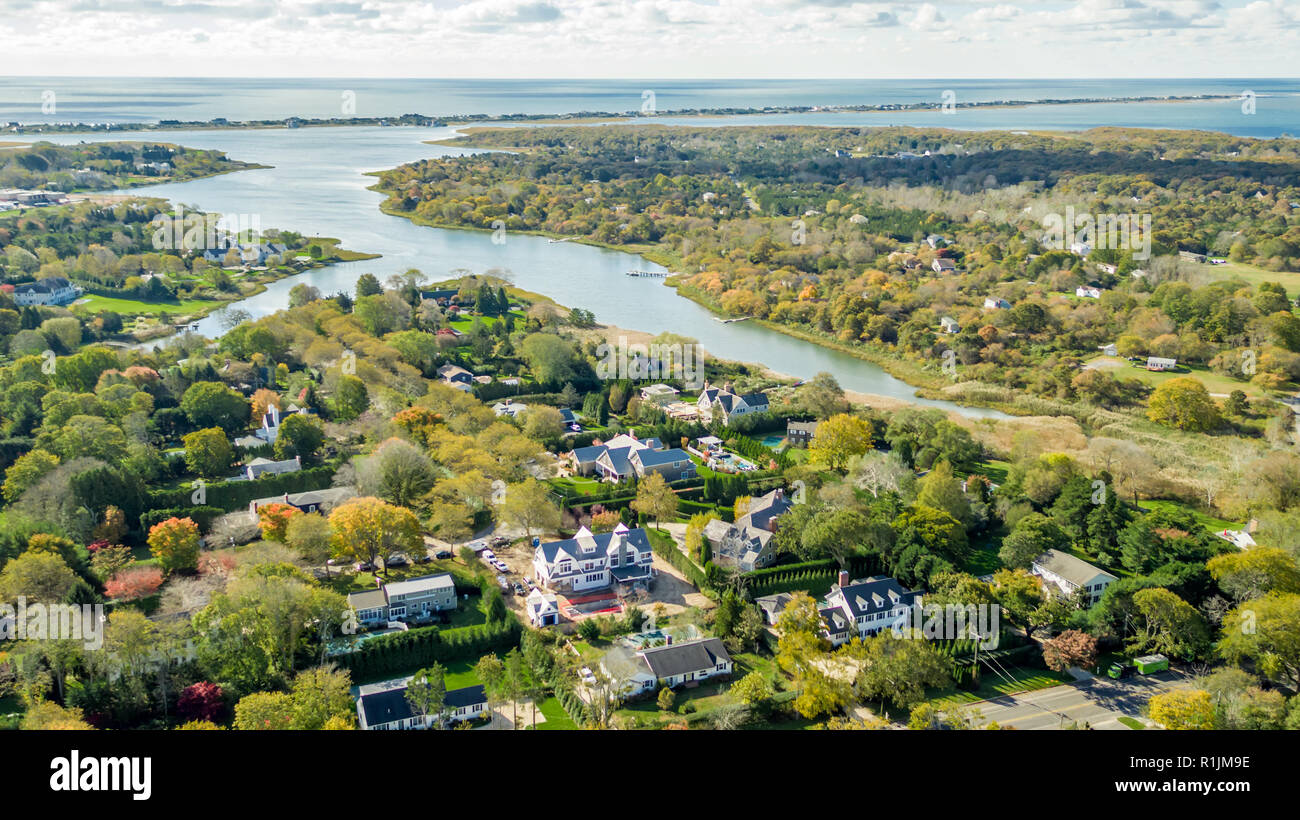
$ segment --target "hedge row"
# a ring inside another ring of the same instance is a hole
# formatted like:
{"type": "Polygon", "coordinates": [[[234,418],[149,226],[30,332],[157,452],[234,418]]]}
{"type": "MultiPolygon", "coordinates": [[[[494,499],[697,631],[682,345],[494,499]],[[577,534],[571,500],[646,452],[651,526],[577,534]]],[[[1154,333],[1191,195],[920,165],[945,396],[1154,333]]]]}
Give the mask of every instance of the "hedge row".
{"type": "MultiPolygon", "coordinates": [[[[287,493],[292,494],[331,487],[334,471],[333,467],[321,466],[293,472],[261,477],[252,481],[230,481],[207,484],[204,488],[203,504],[229,512],[245,507],[253,500],[287,493]]],[[[182,488],[171,490],[153,490],[148,492],[146,502],[147,510],[175,508],[193,506],[194,488],[182,488]]]]}
{"type": "Polygon", "coordinates": [[[177,507],[148,510],[142,513],[139,518],[141,529],[147,533],[152,526],[171,518],[189,518],[195,522],[201,532],[207,532],[210,528],[212,521],[218,517],[225,514],[224,510],[216,507],[204,505],[177,507]]]}
{"type": "Polygon", "coordinates": [[[354,680],[368,680],[383,676],[410,672],[436,662],[443,663],[466,659],[476,659],[492,652],[506,652],[518,645],[522,626],[512,617],[502,622],[444,630],[437,626],[417,628],[376,637],[363,642],[358,650],[340,657],[341,664],[351,672],[354,680]]]}
{"type": "Polygon", "coordinates": [[[702,591],[710,587],[704,572],[686,555],[677,548],[671,539],[656,538],[651,538],[653,551],[683,573],[689,581],[702,591]]]}
{"type": "Polygon", "coordinates": [[[579,728],[583,728],[591,724],[591,713],[589,705],[574,693],[567,682],[558,682],[552,687],[555,697],[564,710],[579,728]]]}

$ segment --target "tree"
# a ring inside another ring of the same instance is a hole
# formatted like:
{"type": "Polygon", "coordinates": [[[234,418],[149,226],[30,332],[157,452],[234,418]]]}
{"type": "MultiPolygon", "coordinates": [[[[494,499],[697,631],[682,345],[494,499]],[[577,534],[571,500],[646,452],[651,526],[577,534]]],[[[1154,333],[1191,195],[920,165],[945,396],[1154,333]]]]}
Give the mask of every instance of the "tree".
{"type": "Polygon", "coordinates": [[[355,702],[350,692],[351,680],[349,672],[326,666],[305,669],[295,677],[291,687],[293,728],[299,730],[319,730],[324,728],[329,721],[341,718],[351,725],[355,715],[355,702]]]}
{"type": "Polygon", "coordinates": [[[422,717],[440,716],[444,705],[446,695],[445,668],[436,661],[431,666],[416,671],[409,682],[405,695],[413,710],[422,717]]]}
{"type": "Polygon", "coordinates": [[[489,709],[493,708],[491,703],[499,703],[508,697],[508,687],[505,667],[497,654],[493,653],[480,658],[473,668],[476,676],[481,681],[489,700],[489,709]]]}
{"type": "Polygon", "coordinates": [[[1062,549],[1068,545],[1068,539],[1063,531],[1047,516],[1035,512],[1025,516],[1018,521],[1010,534],[1004,538],[997,556],[1004,566],[1014,569],[1028,568],[1033,561],[1049,549],[1062,549]]]}
{"type": "Polygon", "coordinates": [[[818,426],[817,434],[808,446],[811,460],[836,471],[845,471],[852,456],[864,454],[872,448],[872,439],[870,427],[863,419],[846,414],[839,414],[829,418],[818,426]]]}
{"type": "Polygon", "coordinates": [[[379,496],[392,503],[402,506],[411,506],[434,486],[436,477],[433,463],[418,447],[402,439],[390,438],[380,444],[372,454],[363,461],[358,473],[358,480],[362,491],[379,496]]]}
{"type": "Polygon", "coordinates": [[[972,520],[972,513],[970,503],[963,492],[960,483],[954,475],[951,467],[946,460],[939,460],[919,482],[918,489],[917,504],[945,511],[969,528],[972,520]]]}
{"type": "Polygon", "coordinates": [[[895,635],[892,630],[884,630],[862,642],[851,641],[841,650],[849,657],[863,662],[859,669],[855,684],[858,694],[869,699],[879,699],[883,707],[886,699],[905,712],[924,699],[926,688],[939,686],[949,681],[949,662],[926,641],[910,636],[895,635]]]}
{"type": "Polygon", "coordinates": [[[1217,646],[1220,655],[1231,662],[1249,659],[1260,674],[1294,689],[1300,688],[1300,594],[1275,593],[1242,603],[1223,618],[1221,638],[1217,646]]]}
{"type": "Polygon", "coordinates": [[[33,486],[58,466],[60,462],[58,457],[42,449],[32,449],[18,457],[6,470],[2,494],[7,502],[14,502],[29,488],[33,486]]]}
{"type": "Polygon", "coordinates": [[[1176,657],[1190,657],[1202,651],[1208,643],[1209,637],[1203,618],[1193,607],[1173,592],[1156,586],[1133,594],[1133,602],[1141,618],[1142,629],[1128,644],[1130,650],[1136,653],[1157,652],[1176,657]]]}
{"type": "Polygon", "coordinates": [[[370,273],[364,273],[358,279],[356,285],[356,298],[359,300],[364,297],[377,295],[382,293],[383,289],[375,275],[370,273]]]}
{"type": "Polygon", "coordinates": [[[302,511],[292,505],[278,502],[273,502],[259,506],[257,512],[262,539],[283,543],[287,541],[287,529],[290,522],[294,517],[303,516],[302,511]]]}
{"type": "Polygon", "coordinates": [[[373,564],[382,557],[386,561],[395,552],[413,552],[421,548],[423,543],[418,520],[410,510],[392,505],[373,497],[360,497],[344,502],[330,513],[329,520],[338,554],[373,564]]]}
{"type": "Polygon", "coordinates": [[[561,518],[560,510],[552,503],[549,486],[530,477],[524,481],[507,487],[505,500],[501,507],[501,515],[503,519],[523,529],[530,541],[534,532],[542,533],[555,530],[560,526],[561,518]]]}
{"type": "Polygon", "coordinates": [[[1286,593],[1300,593],[1300,567],[1292,554],[1277,547],[1257,546],[1248,550],[1228,552],[1211,558],[1206,564],[1211,575],[1223,590],[1239,600],[1256,598],[1271,591],[1286,593]]]}
{"type": "Polygon", "coordinates": [[[993,593],[996,601],[1012,621],[1024,629],[1027,637],[1031,637],[1036,630],[1061,623],[1069,613],[1066,604],[1054,597],[1045,596],[1039,579],[1023,570],[1001,570],[994,574],[993,593]]]}
{"type": "Polygon", "coordinates": [[[349,421],[355,419],[369,407],[370,401],[365,383],[355,375],[345,374],[339,377],[335,391],[333,405],[335,418],[341,421],[349,421]]]}
{"type": "Polygon", "coordinates": [[[819,419],[827,419],[836,414],[843,413],[848,406],[844,391],[832,374],[825,372],[820,372],[799,390],[799,398],[805,408],[819,419]]]}
{"type": "Polygon", "coordinates": [[[576,359],[574,347],[569,341],[553,333],[539,333],[527,335],[520,345],[520,352],[536,380],[540,384],[562,384],[573,379],[575,375],[574,363],[576,359]]]}
{"type": "Polygon", "coordinates": [[[1060,672],[1072,667],[1086,669],[1096,664],[1097,652],[1097,642],[1095,638],[1084,632],[1077,630],[1066,630],[1059,635],[1043,642],[1043,653],[1044,661],[1048,668],[1060,672]]]}
{"type": "Polygon", "coordinates": [[[729,692],[733,698],[749,706],[762,706],[769,702],[775,693],[769,680],[761,672],[755,671],[747,674],[738,681],[731,685],[729,692]]]}
{"type": "Polygon", "coordinates": [[[632,508],[654,520],[657,528],[661,520],[674,518],[680,501],[661,473],[653,472],[648,474],[638,482],[636,498],[631,503],[632,508]]]}
{"type": "Polygon", "coordinates": [[[248,424],[250,413],[249,405],[242,395],[218,382],[200,381],[191,385],[182,396],[179,407],[196,427],[219,427],[228,434],[236,433],[248,424]]]}
{"type": "Polygon", "coordinates": [[[30,603],[60,603],[77,581],[77,576],[60,556],[44,552],[27,552],[5,563],[0,575],[0,601],[11,603],[24,596],[30,603]]]}
{"type": "Polygon", "coordinates": [[[721,520],[720,516],[715,512],[711,510],[706,512],[697,513],[690,518],[685,531],[684,543],[690,556],[703,563],[707,560],[702,551],[705,541],[704,530],[710,521],[721,520]]]}
{"type": "Polygon", "coordinates": [[[1215,710],[1209,693],[1203,690],[1177,689],[1153,695],[1148,702],[1148,713],[1151,719],[1170,730],[1207,730],[1215,728],[1215,710]]]}
{"type": "Polygon", "coordinates": [[[62,707],[50,701],[40,701],[29,706],[24,713],[20,728],[25,731],[72,730],[86,731],[95,728],[87,723],[81,710],[74,707],[62,707]]]}
{"type": "Polygon", "coordinates": [[[523,432],[527,437],[539,441],[549,441],[558,439],[564,432],[563,417],[558,409],[543,405],[532,405],[524,414],[523,432]]]}
{"type": "Polygon", "coordinates": [[[324,430],[318,417],[303,413],[291,413],[281,421],[274,445],[274,453],[277,459],[285,460],[299,457],[305,465],[313,462],[317,453],[324,441],[324,430]]]}
{"type": "Polygon", "coordinates": [[[179,695],[177,703],[177,714],[182,720],[193,721],[199,720],[213,722],[220,720],[225,715],[226,705],[223,690],[218,684],[206,681],[202,681],[186,686],[179,695]]]}
{"type": "Polygon", "coordinates": [[[1177,377],[1168,380],[1158,386],[1149,399],[1147,417],[1153,421],[1183,430],[1203,432],[1216,428],[1220,422],[1218,411],[1206,388],[1199,380],[1191,377],[1177,377]]]}
{"type": "Polygon", "coordinates": [[[233,723],[234,729],[255,731],[270,730],[289,730],[294,728],[294,703],[290,695],[282,692],[255,692],[241,698],[235,706],[235,717],[233,723]]]}
{"type": "Polygon", "coordinates": [[[205,478],[214,479],[226,476],[229,472],[234,460],[234,451],[226,434],[220,427],[210,427],[185,435],[182,440],[185,451],[185,461],[191,471],[205,478]]]}
{"type": "Polygon", "coordinates": [[[172,517],[151,527],[147,540],[151,553],[165,573],[170,573],[197,569],[200,540],[198,525],[191,519],[172,517]]]}
{"type": "Polygon", "coordinates": [[[110,599],[128,601],[150,596],[160,588],[164,580],[162,571],[156,567],[139,567],[132,569],[124,569],[111,575],[105,584],[105,592],[110,599]]]}
{"type": "Polygon", "coordinates": [[[324,516],[317,513],[289,516],[285,531],[285,543],[305,561],[312,565],[325,565],[330,556],[331,540],[331,530],[329,522],[324,516]]]}
{"type": "Polygon", "coordinates": [[[659,692],[656,703],[661,711],[670,711],[675,703],[676,696],[672,689],[665,685],[659,692]]]}

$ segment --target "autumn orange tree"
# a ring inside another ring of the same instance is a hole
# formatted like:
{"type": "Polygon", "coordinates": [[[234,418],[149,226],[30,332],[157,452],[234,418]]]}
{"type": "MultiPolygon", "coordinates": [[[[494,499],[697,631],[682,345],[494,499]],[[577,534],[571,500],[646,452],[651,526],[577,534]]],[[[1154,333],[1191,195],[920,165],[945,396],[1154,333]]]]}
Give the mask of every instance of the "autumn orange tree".
{"type": "Polygon", "coordinates": [[[397,552],[417,551],[423,543],[418,520],[410,510],[383,501],[374,497],[363,497],[349,500],[332,511],[329,517],[336,556],[374,563],[380,558],[386,559],[397,552]]]}
{"type": "Polygon", "coordinates": [[[413,442],[427,448],[430,442],[434,428],[442,422],[442,416],[425,407],[413,406],[398,412],[392,419],[393,424],[408,438],[413,442]]]}
{"type": "Polygon", "coordinates": [[[292,505],[278,502],[274,502],[260,506],[257,510],[262,537],[266,540],[283,543],[286,539],[287,529],[290,519],[296,515],[302,514],[300,510],[292,505]]]}
{"type": "Polygon", "coordinates": [[[157,524],[150,529],[147,541],[153,557],[157,559],[159,567],[165,572],[170,573],[180,570],[192,570],[197,568],[200,540],[198,527],[192,519],[172,517],[157,524]]]}

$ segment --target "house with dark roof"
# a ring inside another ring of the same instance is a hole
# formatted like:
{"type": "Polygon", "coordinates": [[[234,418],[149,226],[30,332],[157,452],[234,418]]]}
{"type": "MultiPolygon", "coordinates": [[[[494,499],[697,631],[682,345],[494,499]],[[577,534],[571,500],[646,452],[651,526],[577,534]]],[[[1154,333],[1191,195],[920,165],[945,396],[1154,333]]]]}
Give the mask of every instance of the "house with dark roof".
{"type": "Polygon", "coordinates": [[[631,451],[626,459],[639,479],[651,473],[659,473],[669,482],[694,478],[696,474],[695,466],[689,454],[684,450],[677,448],[658,450],[645,448],[631,451]]]}
{"type": "Polygon", "coordinates": [[[841,572],[837,583],[832,586],[819,610],[822,615],[825,635],[835,647],[843,643],[855,633],[864,639],[885,629],[906,625],[912,617],[913,609],[922,605],[922,593],[906,590],[895,579],[883,576],[875,576],[862,580],[849,581],[848,573],[841,572]]]}
{"type": "Polygon", "coordinates": [[[488,703],[484,685],[477,685],[451,690],[445,693],[443,707],[439,714],[421,715],[414,710],[406,694],[411,677],[404,679],[359,687],[356,703],[359,728],[363,730],[402,730],[429,729],[438,724],[440,720],[454,723],[486,716],[488,703]]]}
{"type": "Polygon", "coordinates": [[[535,550],[533,565],[537,582],[546,589],[575,593],[616,587],[620,592],[647,589],[653,574],[653,552],[645,530],[641,528],[631,529],[620,523],[612,532],[592,534],[587,527],[582,527],[573,538],[541,544],[535,550]]]}
{"type": "Polygon", "coordinates": [[[788,421],[787,426],[787,432],[786,436],[790,444],[801,447],[807,447],[815,436],[819,425],[817,421],[808,422],[788,421]]]}
{"type": "Polygon", "coordinates": [[[721,421],[724,425],[729,424],[733,418],[752,413],[768,412],[769,408],[768,397],[760,391],[743,395],[735,393],[729,383],[720,388],[711,387],[706,383],[697,401],[697,405],[701,418],[713,421],[721,421]]]}
{"type": "Polygon", "coordinates": [[[74,300],[78,294],[77,288],[66,278],[56,276],[39,280],[35,283],[21,284],[14,287],[13,294],[13,299],[18,306],[42,305],[64,305],[74,300]]]}
{"type": "MultiPolygon", "coordinates": [[[[603,443],[595,444],[589,447],[576,448],[567,456],[575,474],[584,475],[598,474],[602,479],[615,482],[633,477],[640,474],[630,458],[634,451],[657,451],[662,449],[662,444],[655,438],[638,439],[633,435],[624,433],[616,436],[603,443]]],[[[659,459],[651,458],[647,459],[653,463],[660,463],[659,459]]]]}
{"type": "Polygon", "coordinates": [[[308,491],[300,493],[289,493],[252,500],[249,505],[249,512],[255,516],[259,508],[267,504],[278,503],[287,504],[307,513],[326,511],[357,495],[355,487],[347,486],[308,491]]]}
{"type": "Polygon", "coordinates": [[[650,691],[665,686],[672,688],[685,684],[728,675],[732,672],[733,662],[721,640],[715,637],[675,643],[670,636],[664,645],[642,649],[637,652],[641,674],[634,676],[634,693],[650,691]]]}
{"type": "Polygon", "coordinates": [[[765,495],[751,500],[747,512],[733,523],[717,520],[710,521],[705,527],[703,534],[708,541],[712,550],[712,561],[721,566],[734,566],[744,573],[771,565],[776,557],[774,537],[778,518],[793,506],[780,487],[765,495]]]}
{"type": "Polygon", "coordinates": [[[286,473],[301,471],[301,460],[298,455],[291,459],[277,461],[259,457],[248,462],[237,478],[244,480],[254,480],[265,475],[276,475],[286,473]]]}
{"type": "Polygon", "coordinates": [[[778,593],[771,595],[764,596],[754,599],[754,603],[758,606],[763,613],[766,624],[775,625],[779,617],[793,597],[790,593],[778,593]]]}

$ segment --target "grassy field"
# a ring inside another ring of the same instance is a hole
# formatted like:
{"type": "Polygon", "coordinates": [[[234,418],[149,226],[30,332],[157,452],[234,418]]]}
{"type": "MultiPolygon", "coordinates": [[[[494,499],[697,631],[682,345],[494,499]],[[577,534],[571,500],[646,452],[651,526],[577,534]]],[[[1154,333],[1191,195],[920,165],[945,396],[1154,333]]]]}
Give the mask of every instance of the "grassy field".
{"type": "Polygon", "coordinates": [[[93,313],[106,310],[125,315],[136,315],[165,313],[170,316],[198,313],[225,304],[220,300],[183,300],[175,303],[161,302],[151,302],[94,295],[89,295],[77,300],[74,305],[93,313]]]}
{"type": "Polygon", "coordinates": [[[1142,367],[1135,367],[1120,357],[1099,356],[1087,362],[1085,366],[1094,366],[1098,363],[1112,363],[1116,366],[1098,368],[1116,377],[1133,378],[1155,387],[1172,378],[1185,377],[1193,377],[1202,383],[1211,394],[1225,396],[1234,390],[1240,390],[1252,399],[1267,399],[1272,397],[1268,392],[1253,384],[1216,373],[1203,366],[1193,366],[1179,365],[1177,371],[1149,371],[1142,367]]]}
{"type": "Polygon", "coordinates": [[[1074,680],[1068,675],[1043,669],[1020,667],[1012,667],[1006,670],[1011,682],[985,668],[982,672],[979,687],[972,691],[959,690],[954,687],[939,692],[930,702],[937,708],[977,702],[1005,695],[1047,688],[1070,682],[1074,680]]]}
{"type": "Polygon", "coordinates": [[[1221,531],[1225,529],[1237,529],[1241,524],[1210,516],[1180,502],[1169,500],[1148,500],[1139,502],[1139,508],[1150,511],[1159,510],[1184,511],[1192,513],[1198,521],[1212,531],[1221,531]]]}
{"type": "Polygon", "coordinates": [[[1300,273],[1288,272],[1275,272],[1247,264],[1228,261],[1223,264],[1198,266],[1201,270],[1196,269],[1195,278],[1205,284],[1237,278],[1244,280],[1253,287],[1265,282],[1271,282],[1281,284],[1292,299],[1300,295],[1300,273]]]}
{"type": "MultiPolygon", "coordinates": [[[[481,321],[484,326],[488,328],[492,327],[501,321],[502,317],[496,316],[485,316],[475,315],[472,316],[454,319],[449,321],[449,326],[461,332],[467,332],[475,320],[481,321]]],[[[508,314],[515,318],[516,323],[522,322],[526,318],[524,314],[517,311],[508,314]]]]}

